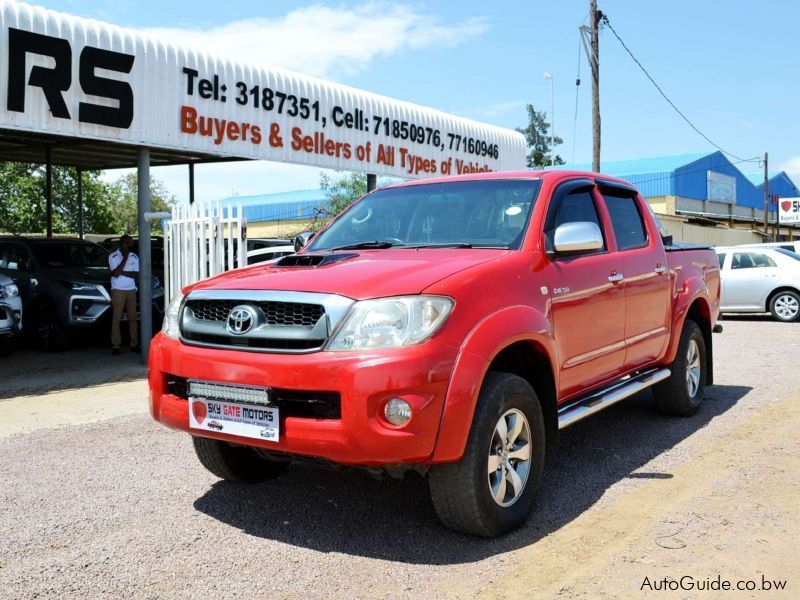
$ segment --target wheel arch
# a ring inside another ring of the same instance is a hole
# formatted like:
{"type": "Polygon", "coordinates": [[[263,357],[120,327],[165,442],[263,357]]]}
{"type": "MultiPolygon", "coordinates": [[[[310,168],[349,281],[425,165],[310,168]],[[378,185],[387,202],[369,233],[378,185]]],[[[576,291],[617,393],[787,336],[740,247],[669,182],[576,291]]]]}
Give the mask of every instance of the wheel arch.
{"type": "Polygon", "coordinates": [[[552,365],[557,364],[551,323],[542,313],[528,306],[511,306],[500,310],[488,316],[475,326],[462,345],[451,376],[432,459],[435,463],[457,461],[463,455],[482,385],[487,373],[491,370],[504,370],[519,375],[529,381],[539,397],[546,422],[548,448],[557,442],[557,417],[553,417],[556,435],[551,435],[549,421],[552,415],[557,415],[556,404],[557,374],[552,365]],[[536,378],[537,369],[543,374],[536,378]]]}
{"type": "Polygon", "coordinates": [[[800,295],[800,290],[790,285],[783,285],[778,287],[771,291],[766,300],[765,307],[765,311],[769,312],[771,309],[770,305],[771,305],[773,298],[781,292],[793,292],[796,294],[800,295]]]}

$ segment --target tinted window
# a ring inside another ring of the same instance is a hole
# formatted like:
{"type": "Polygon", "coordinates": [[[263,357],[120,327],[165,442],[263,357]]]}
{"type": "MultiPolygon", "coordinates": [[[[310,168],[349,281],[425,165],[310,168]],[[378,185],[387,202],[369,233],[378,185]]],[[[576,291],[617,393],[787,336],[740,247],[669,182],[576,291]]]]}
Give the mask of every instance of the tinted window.
{"type": "Polygon", "coordinates": [[[28,271],[31,269],[29,254],[25,248],[17,244],[4,244],[0,246],[0,268],[28,271]]]}
{"type": "MultiPolygon", "coordinates": [[[[552,250],[555,230],[562,224],[576,222],[588,222],[595,223],[602,232],[602,228],[591,190],[575,191],[563,197],[555,208],[555,212],[548,220],[548,225],[545,231],[547,249],[552,250]]],[[[607,249],[604,242],[603,250],[607,249]]]]}
{"type": "Polygon", "coordinates": [[[103,267],[108,268],[108,251],[96,244],[76,242],[41,242],[33,245],[34,252],[39,262],[45,267],[55,268],[68,267],[103,267]]]}
{"type": "Polygon", "coordinates": [[[777,267],[776,263],[771,258],[764,254],[752,252],[745,252],[741,253],[734,253],[732,261],[732,269],[758,268],[777,267]]]}
{"type": "Polygon", "coordinates": [[[793,251],[785,250],[782,248],[780,248],[775,251],[785,256],[787,256],[795,260],[796,260],[800,261],[800,254],[797,253],[793,251]]]}
{"type": "Polygon", "coordinates": [[[635,198],[628,196],[620,196],[603,193],[604,198],[609,212],[619,251],[643,246],[646,242],[647,237],[642,219],[635,198]]]}
{"type": "Polygon", "coordinates": [[[726,256],[726,253],[720,253],[722,254],[718,254],[718,258],[720,269],[722,269],[723,268],[726,256]]]}

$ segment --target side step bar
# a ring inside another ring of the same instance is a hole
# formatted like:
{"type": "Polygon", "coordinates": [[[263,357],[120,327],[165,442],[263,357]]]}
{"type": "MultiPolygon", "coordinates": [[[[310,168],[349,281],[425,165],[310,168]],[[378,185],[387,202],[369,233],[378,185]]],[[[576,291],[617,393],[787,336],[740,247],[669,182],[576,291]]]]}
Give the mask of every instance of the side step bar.
{"type": "Polygon", "coordinates": [[[610,386],[560,408],[558,414],[558,429],[563,429],[587,417],[643,390],[669,377],[671,373],[668,368],[649,370],[626,378],[610,386]]]}

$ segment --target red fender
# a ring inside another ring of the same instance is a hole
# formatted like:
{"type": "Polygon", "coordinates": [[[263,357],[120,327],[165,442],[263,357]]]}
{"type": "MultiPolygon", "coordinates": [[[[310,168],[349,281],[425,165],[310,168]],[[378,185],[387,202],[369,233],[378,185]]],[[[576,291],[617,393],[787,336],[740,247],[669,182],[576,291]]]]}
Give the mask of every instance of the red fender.
{"type": "Polygon", "coordinates": [[[673,309],[672,334],[665,358],[663,362],[668,365],[675,359],[684,323],[690,308],[696,300],[701,299],[704,314],[708,319],[713,329],[716,322],[716,314],[712,314],[709,304],[709,292],[705,281],[699,276],[693,276],[678,284],[675,296],[673,300],[673,309]]]}
{"type": "Polygon", "coordinates": [[[528,306],[518,305],[504,308],[488,316],[476,325],[462,344],[451,376],[432,462],[450,462],[459,460],[463,455],[481,385],[491,362],[498,353],[511,344],[521,341],[536,342],[547,354],[551,364],[557,364],[551,324],[543,314],[528,306]]]}

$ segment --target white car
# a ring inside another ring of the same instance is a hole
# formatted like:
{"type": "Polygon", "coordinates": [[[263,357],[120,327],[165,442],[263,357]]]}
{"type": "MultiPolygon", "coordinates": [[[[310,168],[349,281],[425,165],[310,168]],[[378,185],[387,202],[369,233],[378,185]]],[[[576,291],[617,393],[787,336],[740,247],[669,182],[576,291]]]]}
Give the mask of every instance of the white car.
{"type": "Polygon", "coordinates": [[[744,248],[768,248],[775,249],[780,248],[800,254],[800,241],[785,241],[783,242],[775,242],[765,243],[749,244],[738,246],[744,248]]]}
{"type": "Polygon", "coordinates": [[[721,313],[757,313],[770,312],[776,320],[787,322],[796,321],[800,315],[800,255],[782,248],[776,248],[748,246],[716,247],[721,270],[721,313]]]}
{"type": "Polygon", "coordinates": [[[0,274],[0,356],[10,354],[16,345],[18,337],[22,328],[22,302],[19,293],[19,289],[12,279],[4,275],[0,274]]]}
{"type": "Polygon", "coordinates": [[[272,260],[295,253],[295,249],[293,245],[286,245],[282,246],[278,246],[264,247],[254,250],[247,251],[247,264],[251,265],[272,260]]]}

